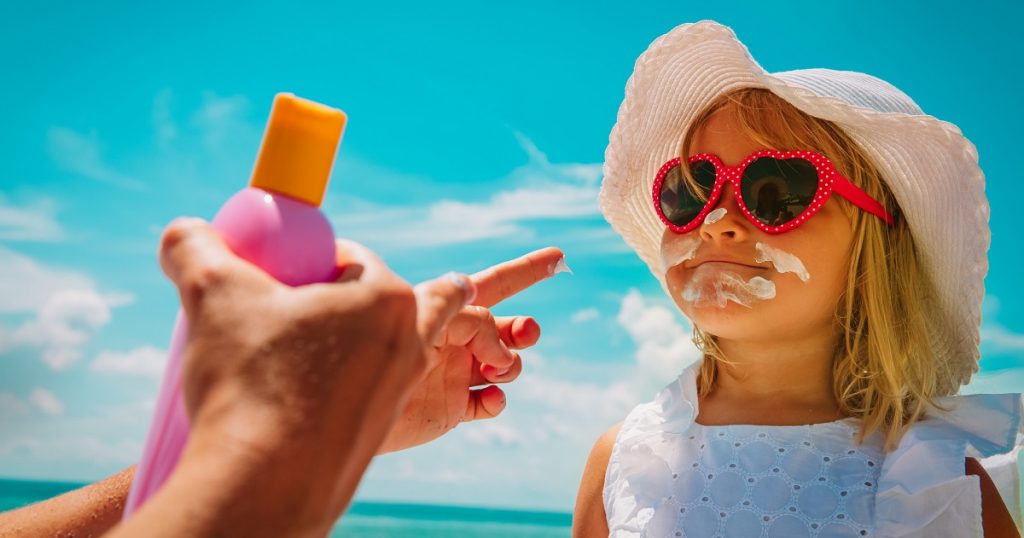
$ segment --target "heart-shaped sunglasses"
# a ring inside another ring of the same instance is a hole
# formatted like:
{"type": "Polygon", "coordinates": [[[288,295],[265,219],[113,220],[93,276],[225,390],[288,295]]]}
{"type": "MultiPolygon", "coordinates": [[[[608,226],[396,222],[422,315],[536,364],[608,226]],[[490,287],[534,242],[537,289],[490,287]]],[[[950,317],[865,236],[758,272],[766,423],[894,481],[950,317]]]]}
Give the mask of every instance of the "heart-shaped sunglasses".
{"type": "Polygon", "coordinates": [[[751,154],[737,166],[725,166],[717,155],[705,153],[694,155],[686,160],[699,192],[695,193],[683,174],[680,157],[675,158],[663,164],[656,177],[653,190],[654,207],[662,221],[675,233],[686,233],[696,228],[717,203],[726,182],[731,182],[738,205],[746,217],[760,229],[768,234],[778,234],[794,229],[819,211],[834,192],[860,208],[892,225],[893,218],[880,203],[840,174],[828,158],[813,151],[792,151],[760,150],[751,154]]]}

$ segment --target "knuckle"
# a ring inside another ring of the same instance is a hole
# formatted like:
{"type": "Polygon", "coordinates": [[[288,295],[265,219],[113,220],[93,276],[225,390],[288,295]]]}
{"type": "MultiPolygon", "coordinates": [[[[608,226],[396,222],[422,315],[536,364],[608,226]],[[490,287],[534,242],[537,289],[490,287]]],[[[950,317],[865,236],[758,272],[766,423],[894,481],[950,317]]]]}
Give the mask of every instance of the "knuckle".
{"type": "Polygon", "coordinates": [[[370,302],[370,316],[383,326],[390,327],[396,338],[407,338],[409,334],[416,333],[417,319],[417,299],[413,288],[399,281],[380,287],[374,294],[370,302]]]}
{"type": "Polygon", "coordinates": [[[468,307],[473,316],[482,322],[486,323],[494,321],[494,317],[492,312],[488,308],[481,306],[475,306],[468,307]]]}
{"type": "Polygon", "coordinates": [[[415,310],[416,306],[416,298],[415,294],[410,286],[398,283],[385,287],[381,292],[380,298],[384,304],[393,309],[405,312],[411,312],[415,310]]]}
{"type": "Polygon", "coordinates": [[[448,302],[444,296],[435,295],[431,295],[426,298],[426,306],[429,311],[439,312],[444,310],[447,306],[448,302]]]}
{"type": "Polygon", "coordinates": [[[212,290],[222,287],[228,279],[229,270],[223,263],[200,260],[184,274],[181,280],[181,292],[194,302],[201,301],[212,290]]]}

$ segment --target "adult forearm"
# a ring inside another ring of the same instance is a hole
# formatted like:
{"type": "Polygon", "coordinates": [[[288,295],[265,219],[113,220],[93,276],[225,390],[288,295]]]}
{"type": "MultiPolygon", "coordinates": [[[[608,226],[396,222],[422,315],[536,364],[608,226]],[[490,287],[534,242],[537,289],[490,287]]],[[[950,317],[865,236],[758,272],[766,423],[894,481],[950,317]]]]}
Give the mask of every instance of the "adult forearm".
{"type": "Polygon", "coordinates": [[[70,536],[81,537],[100,536],[116,525],[121,517],[135,468],[132,466],[103,480],[66,493],[59,496],[12,511],[0,514],[0,533],[4,536],[70,536]]]}
{"type": "Polygon", "coordinates": [[[295,469],[294,463],[286,460],[302,456],[288,452],[287,447],[271,451],[258,449],[250,450],[223,437],[193,432],[181,460],[166,484],[129,519],[114,529],[110,536],[133,536],[162,537],[235,535],[240,536],[324,536],[332,522],[308,516],[318,512],[308,506],[318,501],[305,493],[301,484],[288,483],[287,477],[281,477],[279,469],[295,469]]]}

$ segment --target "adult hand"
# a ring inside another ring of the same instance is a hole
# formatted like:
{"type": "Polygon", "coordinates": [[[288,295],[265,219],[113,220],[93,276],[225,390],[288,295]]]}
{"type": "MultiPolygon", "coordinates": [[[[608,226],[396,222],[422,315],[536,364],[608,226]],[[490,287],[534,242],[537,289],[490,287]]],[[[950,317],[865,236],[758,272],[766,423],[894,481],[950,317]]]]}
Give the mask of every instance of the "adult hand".
{"type": "MultiPolygon", "coordinates": [[[[428,360],[419,331],[437,330],[417,320],[417,302],[412,288],[396,276],[370,251],[352,242],[338,242],[339,254],[361,270],[344,272],[339,282],[290,288],[273,280],[259,269],[233,255],[212,228],[198,220],[178,220],[165,231],[161,247],[161,265],[178,288],[191,328],[183,357],[182,387],[193,430],[178,467],[167,483],[126,525],[128,534],[213,534],[220,531],[235,535],[326,534],[349,501],[367,465],[394,422],[410,385],[422,376],[428,360]]],[[[433,323],[442,326],[466,304],[466,290],[454,286],[432,294],[433,323]]]]}
{"type": "Polygon", "coordinates": [[[423,444],[439,437],[463,422],[497,416],[506,406],[504,391],[492,383],[506,383],[515,379],[522,371],[522,360],[513,350],[531,347],[540,337],[540,327],[533,318],[521,316],[495,318],[490,311],[490,307],[553,275],[564,255],[559,249],[549,247],[494,266],[469,277],[452,274],[415,286],[421,337],[428,343],[426,372],[414,387],[398,420],[381,447],[380,454],[423,444]],[[452,288],[473,288],[475,295],[473,304],[464,308],[447,323],[438,323],[438,319],[444,316],[444,298],[452,294],[452,288]]]}

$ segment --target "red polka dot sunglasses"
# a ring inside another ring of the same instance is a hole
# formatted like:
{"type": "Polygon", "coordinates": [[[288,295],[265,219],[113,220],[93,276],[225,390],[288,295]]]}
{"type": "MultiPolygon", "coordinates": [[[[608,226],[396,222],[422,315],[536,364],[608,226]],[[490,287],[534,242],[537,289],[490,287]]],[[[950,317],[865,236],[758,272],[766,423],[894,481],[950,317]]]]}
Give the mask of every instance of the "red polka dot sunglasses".
{"type": "Polygon", "coordinates": [[[685,178],[678,157],[667,162],[658,170],[653,189],[654,207],[662,221],[675,233],[686,233],[698,227],[717,203],[726,182],[731,182],[739,206],[745,216],[761,230],[770,234],[782,233],[796,228],[820,210],[832,194],[836,193],[860,208],[892,225],[894,219],[881,204],[836,171],[831,161],[823,155],[810,151],[790,151],[760,150],[753,153],[736,166],[725,166],[716,155],[706,153],[694,155],[687,160],[691,174],[700,191],[696,197],[685,178]]]}

